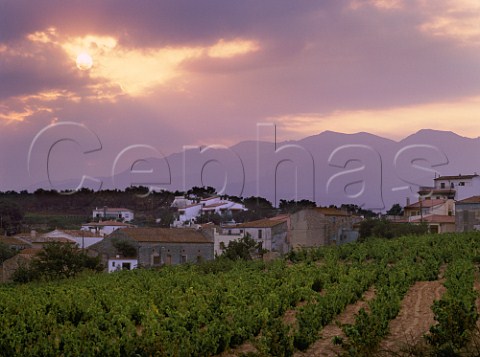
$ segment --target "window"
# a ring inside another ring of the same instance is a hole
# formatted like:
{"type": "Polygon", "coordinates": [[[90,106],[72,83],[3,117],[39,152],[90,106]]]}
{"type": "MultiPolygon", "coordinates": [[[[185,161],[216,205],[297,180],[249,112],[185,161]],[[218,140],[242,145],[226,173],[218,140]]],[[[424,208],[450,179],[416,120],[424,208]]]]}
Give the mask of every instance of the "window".
{"type": "Polygon", "coordinates": [[[122,269],[125,270],[131,270],[131,263],[129,262],[125,262],[123,263],[122,264],[122,269]]]}
{"type": "Polygon", "coordinates": [[[450,189],[451,187],[453,190],[454,186],[454,184],[453,181],[450,185],[450,189]]]}
{"type": "Polygon", "coordinates": [[[259,229],[258,232],[258,239],[262,239],[262,233],[263,233],[261,229],[259,229]]]}
{"type": "Polygon", "coordinates": [[[153,255],[153,264],[156,265],[160,265],[161,263],[161,257],[159,255],[155,255],[154,257],[153,255]]]}
{"type": "Polygon", "coordinates": [[[112,267],[115,267],[116,263],[115,265],[115,261],[112,262],[112,267]]]}
{"type": "Polygon", "coordinates": [[[465,186],[465,182],[459,182],[458,186],[465,186]]]}
{"type": "Polygon", "coordinates": [[[445,188],[445,183],[441,183],[440,186],[442,189],[445,188]]]}
{"type": "Polygon", "coordinates": [[[181,262],[182,263],[186,263],[187,261],[187,256],[185,255],[181,255],[180,263],[181,262]]]}
{"type": "Polygon", "coordinates": [[[172,263],[172,258],[171,254],[167,254],[166,259],[166,265],[171,265],[172,263]]]}

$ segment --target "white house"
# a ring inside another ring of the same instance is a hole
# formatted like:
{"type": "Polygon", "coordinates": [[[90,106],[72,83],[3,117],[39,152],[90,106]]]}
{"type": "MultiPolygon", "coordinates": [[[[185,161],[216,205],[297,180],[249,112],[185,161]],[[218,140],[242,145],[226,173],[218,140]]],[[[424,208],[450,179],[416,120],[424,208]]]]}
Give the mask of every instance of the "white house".
{"type": "Polygon", "coordinates": [[[214,214],[227,215],[235,212],[247,210],[243,204],[238,203],[222,199],[217,196],[200,199],[199,202],[178,196],[175,199],[171,206],[177,208],[178,215],[172,226],[175,227],[190,226],[195,223],[195,219],[201,215],[214,214]]]}
{"type": "Polygon", "coordinates": [[[121,220],[125,222],[133,221],[134,217],[134,213],[132,210],[124,208],[116,208],[105,207],[101,208],[95,208],[92,214],[93,218],[102,219],[108,219],[121,220]]]}
{"type": "Polygon", "coordinates": [[[79,248],[87,248],[92,245],[102,240],[103,237],[89,231],[81,230],[60,230],[56,229],[56,230],[40,235],[35,238],[34,243],[61,242],[72,242],[76,244],[79,248]]]}
{"type": "Polygon", "coordinates": [[[461,174],[453,176],[441,176],[434,178],[434,187],[420,187],[419,192],[420,198],[443,199],[450,199],[461,200],[476,195],[480,194],[480,176],[477,173],[466,175],[461,174]]]}
{"type": "Polygon", "coordinates": [[[118,229],[131,228],[135,227],[132,225],[127,223],[109,220],[110,221],[93,222],[82,224],[81,229],[83,231],[87,231],[97,236],[104,236],[110,234],[118,229]]]}
{"type": "Polygon", "coordinates": [[[241,232],[237,231],[234,233],[232,233],[232,229],[228,227],[221,228],[215,227],[213,228],[214,244],[214,253],[215,257],[220,256],[223,252],[222,246],[227,247],[230,242],[243,238],[245,235],[244,231],[241,232]]]}

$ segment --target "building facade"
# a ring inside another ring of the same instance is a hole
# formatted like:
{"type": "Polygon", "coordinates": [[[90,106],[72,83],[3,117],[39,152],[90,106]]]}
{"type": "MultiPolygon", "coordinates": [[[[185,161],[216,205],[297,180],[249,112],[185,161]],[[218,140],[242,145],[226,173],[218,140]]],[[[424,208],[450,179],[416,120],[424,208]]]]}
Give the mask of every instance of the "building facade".
{"type": "Polygon", "coordinates": [[[132,221],[134,218],[134,213],[132,210],[124,208],[116,208],[104,207],[102,208],[95,208],[92,213],[93,219],[105,220],[103,219],[112,220],[118,220],[126,222],[132,221]]]}

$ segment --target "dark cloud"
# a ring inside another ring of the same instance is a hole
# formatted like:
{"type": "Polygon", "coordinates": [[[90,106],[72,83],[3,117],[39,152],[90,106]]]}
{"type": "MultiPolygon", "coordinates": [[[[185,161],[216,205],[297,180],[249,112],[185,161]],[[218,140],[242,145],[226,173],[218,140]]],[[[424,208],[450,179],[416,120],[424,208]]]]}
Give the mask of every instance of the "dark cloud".
{"type": "Polygon", "coordinates": [[[15,184],[26,186],[14,177],[25,177],[24,160],[30,142],[37,132],[54,120],[81,122],[97,133],[104,146],[92,167],[103,174],[117,153],[128,145],[141,143],[152,145],[167,153],[181,150],[183,145],[206,143],[222,144],[256,137],[256,123],[278,116],[300,113],[326,114],[337,111],[376,109],[445,101],[480,94],[480,56],[477,47],[461,46],[453,39],[435,37],[419,30],[430,15],[413,7],[386,11],[368,5],[351,11],[346,0],[311,1],[307,0],[254,0],[236,1],[214,0],[139,1],[115,0],[52,1],[0,0],[0,49],[7,47],[0,55],[0,108],[18,112],[28,109],[39,109],[22,122],[2,126],[0,133],[0,151],[14,153],[10,156],[0,155],[0,189],[15,184]],[[187,60],[181,64],[182,76],[174,85],[159,85],[144,96],[134,97],[122,95],[118,84],[102,79],[92,80],[87,73],[78,71],[62,49],[54,44],[34,43],[26,39],[26,35],[55,27],[60,40],[92,34],[110,36],[118,40],[123,49],[195,46],[212,46],[220,40],[246,39],[259,42],[258,51],[227,59],[211,58],[207,54],[187,60]],[[53,90],[73,93],[75,100],[66,95],[49,102],[33,97],[24,103],[19,98],[53,90]],[[107,100],[96,97],[99,87],[113,96],[107,100]]]}

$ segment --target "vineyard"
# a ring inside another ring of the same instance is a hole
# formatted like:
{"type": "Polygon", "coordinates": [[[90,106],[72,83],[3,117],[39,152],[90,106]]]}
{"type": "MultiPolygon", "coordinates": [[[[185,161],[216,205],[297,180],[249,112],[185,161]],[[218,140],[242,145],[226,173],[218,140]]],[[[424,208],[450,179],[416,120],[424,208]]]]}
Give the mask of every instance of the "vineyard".
{"type": "Polygon", "coordinates": [[[268,262],[219,261],[150,270],[140,270],[110,274],[87,274],[78,278],[54,282],[0,287],[0,354],[4,356],[195,356],[238,355],[261,356],[324,355],[322,350],[314,350],[325,329],[329,328],[351,307],[363,301],[364,306],[356,312],[349,323],[338,323],[339,335],[323,340],[336,346],[338,353],[348,356],[364,356],[387,355],[382,346],[402,308],[402,302],[417,282],[440,281],[444,292],[429,307],[434,321],[425,332],[419,346],[407,346],[409,351],[396,349],[395,355],[430,355],[447,356],[480,355],[477,321],[478,316],[476,283],[480,253],[480,234],[466,233],[404,237],[393,240],[372,239],[364,243],[322,248],[292,253],[285,259],[268,262]],[[241,348],[247,345],[251,347],[247,353],[241,348]],[[371,297],[364,301],[368,291],[371,297]]]}

